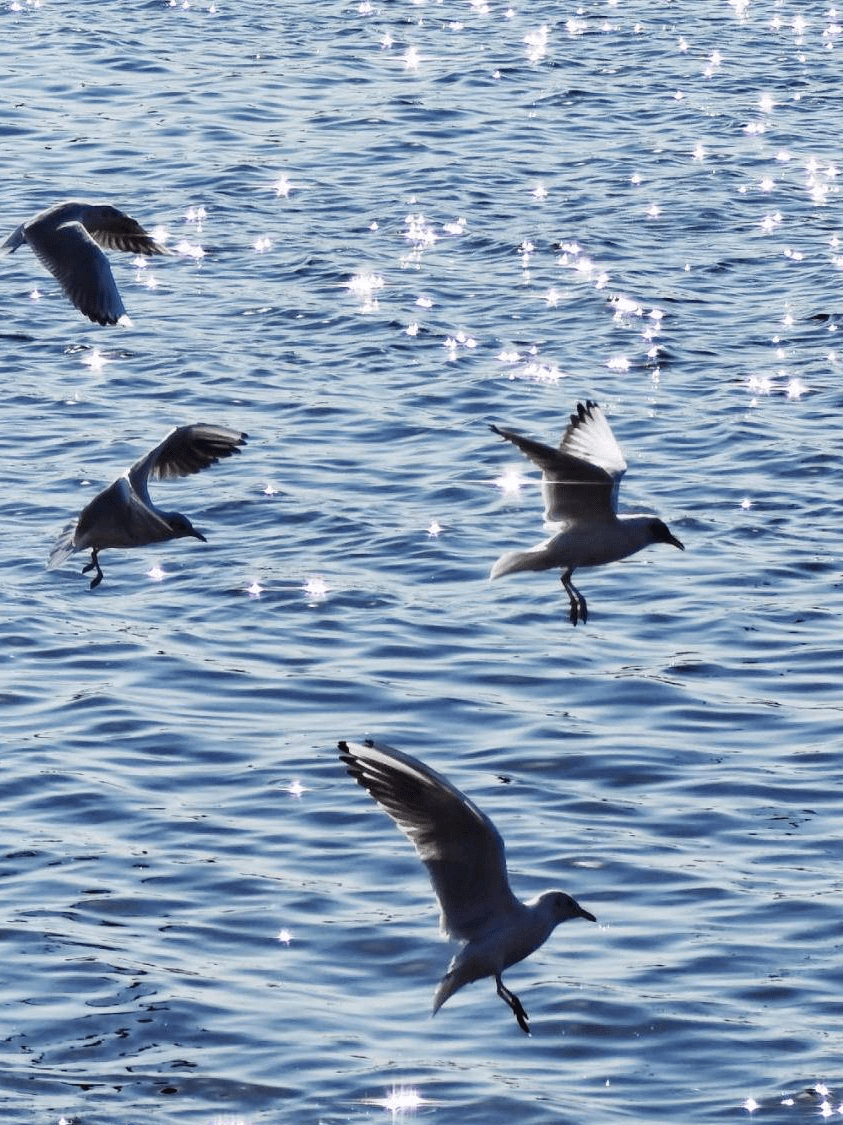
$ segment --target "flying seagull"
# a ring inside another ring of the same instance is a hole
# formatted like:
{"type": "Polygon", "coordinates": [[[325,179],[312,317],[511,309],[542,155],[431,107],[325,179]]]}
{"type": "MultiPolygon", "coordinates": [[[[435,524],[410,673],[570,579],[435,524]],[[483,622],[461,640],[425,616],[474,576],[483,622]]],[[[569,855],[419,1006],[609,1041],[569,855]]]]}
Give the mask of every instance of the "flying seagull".
{"type": "Polygon", "coordinates": [[[180,513],[164,511],[153,504],[149,497],[148,480],[179,478],[195,473],[239,451],[246,441],[247,434],[225,427],[199,423],[173,429],[162,442],[138,461],[83,509],[77,521],[65,528],[52,550],[47,569],[56,568],[75,552],[92,549],[91,560],[81,572],[96,571],[90,585],[92,590],[102,581],[103,573],[98,560],[98,552],[107,548],[129,548],[190,536],[206,542],[205,537],[193,527],[189,519],[180,513]]]}
{"type": "Polygon", "coordinates": [[[102,325],[121,323],[131,325],[103,248],[144,255],[172,253],[159,243],[134,220],[113,206],[71,201],[52,206],[21,225],[0,245],[0,256],[11,253],[24,243],[28,243],[41,262],[57,279],[67,297],[89,319],[102,325]]]}
{"type": "Polygon", "coordinates": [[[570,599],[570,620],[573,625],[587,621],[587,602],[571,581],[575,568],[598,566],[624,558],[653,543],[667,543],[684,551],[684,547],[662,520],[652,516],[616,516],[620,481],[627,467],[620,448],[599,405],[588,399],[585,404],[579,403],[557,449],[493,425],[490,430],[514,444],[542,470],[542,492],[545,505],[544,521],[561,524],[561,530],[537,546],[527,550],[506,553],[495,562],[490,573],[491,580],[515,572],[562,568],[561,581],[570,599]]]}
{"type": "Polygon", "coordinates": [[[522,1030],[529,1034],[528,1016],[519,999],[502,982],[503,971],[531,954],[544,943],[558,924],[576,917],[595,922],[595,917],[563,891],[548,891],[524,904],[510,890],[503,840],[490,819],[446,779],[417,760],[386,745],[366,739],[363,743],[338,742],[340,756],[352,777],[367,790],[413,844],[428,872],[441,909],[441,929],[443,934],[464,943],[451,962],[434,995],[433,1014],[462,986],[487,976],[494,976],[498,995],[508,1004],[522,1030]]]}

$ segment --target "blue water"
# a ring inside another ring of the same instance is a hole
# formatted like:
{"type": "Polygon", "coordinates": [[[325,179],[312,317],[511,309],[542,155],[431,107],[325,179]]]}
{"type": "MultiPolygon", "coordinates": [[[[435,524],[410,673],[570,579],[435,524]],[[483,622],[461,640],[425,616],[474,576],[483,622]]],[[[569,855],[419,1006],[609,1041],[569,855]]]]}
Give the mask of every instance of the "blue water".
{"type": "Polygon", "coordinates": [[[0,11],[4,234],[45,206],[70,197],[113,203],[167,234],[178,255],[139,267],[126,255],[110,256],[134,328],[98,328],[81,318],[26,246],[0,263],[5,396],[0,465],[3,763],[0,1107],[5,1123],[249,1125],[413,1119],[447,1122],[745,1121],[811,1122],[843,1101],[841,969],[841,422],[840,18],[826,3],[602,1],[582,10],[538,0],[509,9],[501,3],[21,3],[0,11]],[[599,926],[571,922],[506,978],[532,1017],[526,1038],[486,980],[460,992],[431,1021],[430,998],[449,955],[423,868],[391,822],[343,772],[335,741],[374,735],[440,769],[492,816],[507,840],[513,886],[524,897],[560,885],[598,916],[599,926]],[[578,573],[590,620],[574,630],[554,572],[486,581],[498,555],[543,538],[537,474],[486,428],[493,421],[553,443],[581,398],[602,402],[629,464],[621,506],[658,512],[688,549],[653,548],[614,566],[578,573]],[[204,419],[249,432],[242,456],[152,491],[159,504],[185,512],[209,538],[102,555],[106,581],[91,593],[78,556],[58,572],[43,569],[53,538],[90,498],[175,425],[204,419]],[[413,1113],[383,1105],[404,1087],[423,1099],[413,1113]],[[495,483],[510,469],[527,479],[516,495],[495,483]]]}

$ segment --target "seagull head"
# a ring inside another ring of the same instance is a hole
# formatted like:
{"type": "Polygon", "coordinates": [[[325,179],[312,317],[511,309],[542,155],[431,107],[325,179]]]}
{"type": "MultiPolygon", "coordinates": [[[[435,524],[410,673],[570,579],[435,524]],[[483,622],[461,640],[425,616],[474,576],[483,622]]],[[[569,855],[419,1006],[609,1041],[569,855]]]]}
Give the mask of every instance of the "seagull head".
{"type": "Polygon", "coordinates": [[[539,900],[552,916],[555,925],[576,918],[582,918],[592,922],[596,922],[595,916],[584,908],[572,897],[562,891],[550,891],[540,896],[539,900]]]}
{"type": "Polygon", "coordinates": [[[661,520],[657,518],[653,518],[649,526],[652,542],[657,543],[664,543],[672,545],[684,551],[684,546],[670,531],[666,524],[661,520]]]}
{"type": "Polygon", "coordinates": [[[195,529],[188,518],[180,513],[170,513],[167,517],[167,522],[172,534],[172,538],[189,537],[193,537],[207,543],[206,537],[195,529]]]}

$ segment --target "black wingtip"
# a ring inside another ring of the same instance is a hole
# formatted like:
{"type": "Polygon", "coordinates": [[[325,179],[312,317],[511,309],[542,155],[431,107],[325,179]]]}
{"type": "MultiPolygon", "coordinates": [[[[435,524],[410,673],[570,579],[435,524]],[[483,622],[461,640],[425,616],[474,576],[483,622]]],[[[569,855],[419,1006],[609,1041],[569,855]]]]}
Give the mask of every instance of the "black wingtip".
{"type": "Polygon", "coordinates": [[[571,414],[571,423],[575,426],[593,418],[592,410],[599,409],[599,404],[594,400],[586,399],[585,404],[578,402],[577,405],[576,413],[571,414]]]}

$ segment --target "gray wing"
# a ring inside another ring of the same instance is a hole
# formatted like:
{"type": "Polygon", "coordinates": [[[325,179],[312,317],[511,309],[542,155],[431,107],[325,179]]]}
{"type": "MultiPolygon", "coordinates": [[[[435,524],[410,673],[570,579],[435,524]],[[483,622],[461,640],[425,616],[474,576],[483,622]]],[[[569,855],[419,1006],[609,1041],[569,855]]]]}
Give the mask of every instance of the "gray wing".
{"type": "Polygon", "coordinates": [[[198,423],[173,429],[159,445],[133,465],[128,472],[129,481],[140,497],[148,502],[147,480],[152,479],[171,479],[196,473],[222,459],[237,453],[246,442],[248,435],[230,428],[202,423],[198,423]]]}
{"type": "Polygon", "coordinates": [[[138,222],[116,208],[108,205],[86,205],[81,219],[87,231],[96,242],[105,249],[113,249],[141,255],[170,254],[169,250],[148,234],[138,222]]]}
{"type": "Polygon", "coordinates": [[[535,464],[542,470],[542,492],[545,505],[544,519],[549,522],[569,523],[607,516],[615,511],[618,479],[604,468],[560,449],[556,449],[508,430],[492,425],[491,430],[514,444],[535,464]]]}
{"type": "Polygon", "coordinates": [[[108,260],[80,221],[68,221],[55,226],[48,224],[33,224],[26,230],[26,239],[41,262],[58,281],[66,295],[77,309],[93,321],[102,324],[115,324],[126,311],[115,282],[108,260]]]}
{"type": "Polygon", "coordinates": [[[371,794],[413,844],[428,871],[441,908],[442,931],[457,940],[468,941],[481,932],[488,920],[512,907],[516,902],[508,883],[504,842],[489,818],[446,779],[417,760],[386,745],[367,740],[363,743],[339,742],[340,758],[347,765],[349,774],[371,794]]]}

